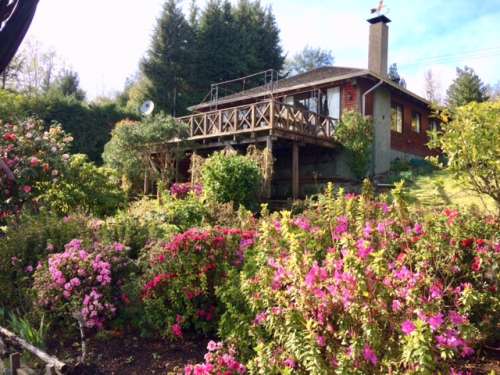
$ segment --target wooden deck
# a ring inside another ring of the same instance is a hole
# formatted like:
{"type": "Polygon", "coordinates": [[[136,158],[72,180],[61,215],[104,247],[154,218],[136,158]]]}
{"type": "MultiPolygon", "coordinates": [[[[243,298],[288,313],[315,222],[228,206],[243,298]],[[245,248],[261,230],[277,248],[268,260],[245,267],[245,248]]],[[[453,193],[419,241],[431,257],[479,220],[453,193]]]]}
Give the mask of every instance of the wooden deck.
{"type": "Polygon", "coordinates": [[[216,142],[225,137],[251,138],[257,135],[270,135],[287,139],[298,142],[310,143],[328,147],[335,147],[334,131],[338,120],[330,117],[324,116],[290,105],[273,100],[264,101],[241,106],[200,113],[178,118],[177,121],[187,125],[189,130],[189,141],[216,142]]]}

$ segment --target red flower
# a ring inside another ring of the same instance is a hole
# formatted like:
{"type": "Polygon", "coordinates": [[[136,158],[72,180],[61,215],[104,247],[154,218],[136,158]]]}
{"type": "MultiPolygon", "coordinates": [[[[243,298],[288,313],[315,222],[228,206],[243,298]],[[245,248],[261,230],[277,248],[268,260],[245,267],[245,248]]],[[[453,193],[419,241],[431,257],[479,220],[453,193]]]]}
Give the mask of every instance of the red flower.
{"type": "Polygon", "coordinates": [[[4,133],[3,139],[6,141],[11,142],[15,142],[17,140],[17,136],[13,133],[6,133],[5,135],[4,133]]]}
{"type": "Polygon", "coordinates": [[[474,272],[479,272],[481,268],[481,258],[476,256],[474,259],[471,267],[474,272]]]}
{"type": "Polygon", "coordinates": [[[470,248],[474,242],[474,239],[472,238],[467,238],[469,239],[465,239],[460,242],[462,247],[465,248],[470,248]]]}

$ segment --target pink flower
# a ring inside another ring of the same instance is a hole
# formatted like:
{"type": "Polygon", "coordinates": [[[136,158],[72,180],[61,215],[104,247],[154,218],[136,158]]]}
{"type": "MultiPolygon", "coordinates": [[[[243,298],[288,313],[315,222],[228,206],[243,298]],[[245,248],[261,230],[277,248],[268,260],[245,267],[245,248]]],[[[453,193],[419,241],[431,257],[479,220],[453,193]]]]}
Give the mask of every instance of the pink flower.
{"type": "Polygon", "coordinates": [[[212,352],[217,350],[217,343],[215,341],[211,340],[211,342],[210,340],[207,346],[208,351],[212,352]]]}
{"type": "Polygon", "coordinates": [[[438,329],[443,323],[444,322],[443,315],[442,313],[439,313],[435,315],[430,317],[427,322],[428,322],[431,327],[432,330],[434,331],[438,329]]]}
{"type": "Polygon", "coordinates": [[[32,168],[33,168],[37,167],[40,163],[40,161],[37,157],[33,156],[30,161],[30,164],[32,168]]]}
{"type": "Polygon", "coordinates": [[[122,244],[117,242],[118,243],[114,243],[113,248],[114,246],[114,250],[118,252],[122,252],[125,248],[126,247],[122,244]]]}
{"type": "Polygon", "coordinates": [[[366,361],[370,362],[373,365],[377,365],[378,361],[378,359],[375,352],[369,345],[365,345],[365,346],[363,350],[363,355],[366,361]]]}
{"type": "Polygon", "coordinates": [[[459,325],[465,324],[467,321],[467,319],[462,315],[455,311],[450,311],[448,314],[448,318],[453,324],[458,326],[459,325]]]}
{"type": "Polygon", "coordinates": [[[358,256],[362,259],[366,259],[374,250],[372,247],[368,246],[366,241],[362,239],[358,240],[357,242],[358,256]]]}
{"type": "Polygon", "coordinates": [[[33,271],[33,267],[30,265],[26,267],[25,271],[28,273],[32,273],[33,271]]]}
{"type": "Polygon", "coordinates": [[[402,306],[401,302],[397,299],[396,299],[392,301],[392,309],[395,313],[396,312],[400,311],[402,306]]]}
{"type": "Polygon", "coordinates": [[[326,340],[324,336],[322,336],[320,335],[316,337],[317,344],[321,347],[325,347],[326,345],[326,340]]]}
{"type": "Polygon", "coordinates": [[[22,188],[23,191],[25,191],[23,192],[27,194],[31,192],[32,191],[32,187],[28,185],[24,185],[22,188]]]}
{"type": "Polygon", "coordinates": [[[284,362],[284,364],[286,367],[294,369],[296,366],[296,362],[291,358],[287,358],[284,362]]]}
{"type": "Polygon", "coordinates": [[[174,336],[179,337],[177,338],[182,338],[183,336],[182,328],[181,328],[180,324],[176,323],[177,324],[172,325],[171,329],[174,336]]]}
{"type": "Polygon", "coordinates": [[[402,331],[405,335],[409,335],[413,332],[414,332],[416,328],[413,322],[409,320],[404,321],[401,326],[402,331]]]}

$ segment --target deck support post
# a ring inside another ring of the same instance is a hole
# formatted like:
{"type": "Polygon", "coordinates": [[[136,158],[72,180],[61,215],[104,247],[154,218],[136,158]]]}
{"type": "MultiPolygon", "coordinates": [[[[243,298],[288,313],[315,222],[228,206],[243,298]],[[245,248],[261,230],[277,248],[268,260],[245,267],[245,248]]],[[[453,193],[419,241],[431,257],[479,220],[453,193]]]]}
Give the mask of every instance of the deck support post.
{"type": "Polygon", "coordinates": [[[149,179],[148,172],[149,171],[145,170],[144,175],[144,195],[147,195],[149,192],[149,179]]]}
{"type": "Polygon", "coordinates": [[[300,185],[299,178],[300,174],[299,165],[299,145],[297,142],[293,142],[292,149],[292,195],[293,199],[298,199],[300,192],[300,185]]]}
{"type": "Polygon", "coordinates": [[[266,164],[271,165],[271,170],[266,172],[268,175],[265,176],[264,198],[269,199],[271,199],[272,189],[272,177],[274,173],[273,150],[273,146],[272,137],[273,136],[269,135],[266,137],[266,146],[267,152],[266,156],[272,160],[266,160],[266,164]]]}

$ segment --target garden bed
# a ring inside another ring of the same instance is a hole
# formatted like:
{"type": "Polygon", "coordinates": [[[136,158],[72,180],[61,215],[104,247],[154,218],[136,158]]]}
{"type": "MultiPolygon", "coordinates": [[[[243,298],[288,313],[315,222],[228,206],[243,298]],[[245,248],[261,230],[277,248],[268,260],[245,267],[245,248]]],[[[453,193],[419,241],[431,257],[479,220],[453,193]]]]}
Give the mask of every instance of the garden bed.
{"type": "MultiPolygon", "coordinates": [[[[70,374],[84,375],[143,374],[162,374],[177,373],[181,371],[185,365],[202,361],[206,348],[208,340],[204,338],[191,338],[179,343],[172,342],[162,339],[143,338],[138,336],[121,336],[111,335],[105,338],[101,337],[92,338],[88,342],[89,349],[87,365],[76,367],[70,374]]],[[[59,356],[66,359],[68,363],[77,359],[80,354],[80,349],[78,343],[72,343],[54,346],[52,350],[59,356]]]]}

